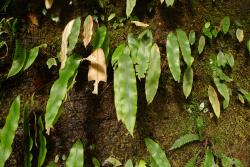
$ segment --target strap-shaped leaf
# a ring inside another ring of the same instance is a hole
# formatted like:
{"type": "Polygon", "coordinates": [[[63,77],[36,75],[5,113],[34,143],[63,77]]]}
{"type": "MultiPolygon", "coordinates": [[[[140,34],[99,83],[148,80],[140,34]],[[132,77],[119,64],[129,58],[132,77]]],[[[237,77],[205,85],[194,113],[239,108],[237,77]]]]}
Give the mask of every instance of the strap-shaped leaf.
{"type": "Polygon", "coordinates": [[[182,136],[174,142],[175,143],[171,146],[170,150],[173,150],[181,147],[186,144],[191,142],[198,141],[200,139],[199,135],[195,134],[187,134],[183,136],[182,136]]]}
{"type": "Polygon", "coordinates": [[[47,133],[49,134],[50,130],[56,122],[58,117],[60,113],[59,110],[62,103],[65,98],[67,91],[68,85],[70,80],[75,74],[78,67],[80,63],[80,59],[75,56],[70,56],[67,60],[65,67],[59,71],[59,77],[54,83],[50,91],[50,95],[47,104],[46,109],[45,120],[47,133]]]}
{"type": "Polygon", "coordinates": [[[193,69],[190,67],[189,67],[185,70],[183,78],[183,91],[186,98],[190,95],[192,89],[193,79],[193,69]]]}
{"type": "Polygon", "coordinates": [[[81,21],[80,17],[77,17],[74,21],[72,28],[70,32],[70,34],[68,38],[68,47],[67,54],[70,55],[75,47],[76,44],[78,40],[78,38],[80,31],[81,25],[81,21]]]}
{"type": "Polygon", "coordinates": [[[212,106],[214,112],[217,118],[219,118],[220,114],[220,105],[219,100],[217,94],[215,90],[212,86],[209,86],[208,91],[209,100],[212,106]]]}
{"type": "Polygon", "coordinates": [[[203,51],[205,46],[205,43],[206,41],[204,36],[201,36],[199,40],[198,47],[198,51],[200,55],[203,51]]]}
{"type": "Polygon", "coordinates": [[[33,140],[31,136],[30,135],[30,127],[29,123],[30,119],[30,112],[28,103],[26,103],[24,109],[24,123],[23,121],[24,127],[24,138],[25,144],[24,148],[25,152],[24,163],[24,167],[31,167],[31,162],[33,158],[33,156],[31,152],[33,145],[33,140]]]}
{"type": "Polygon", "coordinates": [[[181,69],[180,68],[180,56],[179,45],[177,39],[177,38],[173,32],[170,32],[167,37],[166,47],[167,49],[167,58],[170,70],[173,76],[174,80],[180,82],[181,69]]]}
{"type": "Polygon", "coordinates": [[[160,148],[159,144],[158,144],[151,139],[149,138],[145,138],[144,140],[147,148],[150,153],[151,156],[153,160],[154,167],[171,167],[171,166],[168,160],[164,151],[160,148]]]}
{"type": "Polygon", "coordinates": [[[139,46],[139,41],[132,35],[134,34],[129,33],[127,38],[128,42],[128,45],[131,53],[131,57],[134,64],[136,64],[136,59],[139,46]]]}
{"type": "Polygon", "coordinates": [[[98,48],[102,48],[102,46],[105,40],[107,32],[107,28],[104,26],[102,26],[99,28],[98,29],[93,40],[92,45],[94,50],[98,48]]]}
{"type": "Polygon", "coordinates": [[[193,63],[194,59],[191,55],[191,50],[189,40],[185,32],[181,29],[177,29],[176,32],[177,32],[177,36],[178,40],[181,50],[184,60],[188,67],[191,67],[192,63],[193,63]]]}
{"type": "Polygon", "coordinates": [[[13,101],[11,106],[4,126],[1,130],[0,137],[0,167],[4,167],[4,165],[6,161],[9,157],[12,151],[12,145],[18,125],[20,114],[20,96],[17,96],[14,101],[13,101]]]}
{"type": "Polygon", "coordinates": [[[40,167],[42,166],[46,157],[47,152],[46,143],[47,145],[46,139],[43,133],[44,133],[44,128],[42,120],[42,119],[41,115],[38,120],[38,126],[39,130],[38,131],[39,150],[38,161],[38,165],[36,166],[40,167]]]}
{"type": "Polygon", "coordinates": [[[221,21],[220,26],[224,34],[227,34],[228,30],[229,32],[230,24],[230,18],[227,16],[225,16],[221,21]]]}
{"type": "Polygon", "coordinates": [[[14,55],[14,56],[11,68],[9,71],[7,78],[11,77],[15,75],[21,71],[25,63],[26,59],[26,50],[22,45],[22,44],[20,40],[16,40],[14,55]]]}
{"type": "Polygon", "coordinates": [[[189,34],[189,41],[190,45],[194,45],[195,43],[196,38],[196,34],[194,30],[191,30],[189,34]]]}
{"type": "Polygon", "coordinates": [[[67,55],[71,55],[72,52],[75,47],[76,44],[78,40],[78,37],[80,32],[81,20],[79,16],[78,18],[71,20],[65,27],[62,36],[62,40],[60,56],[61,68],[64,68],[65,64],[67,60],[67,55]]]}
{"type": "Polygon", "coordinates": [[[136,0],[126,0],[126,16],[129,17],[133,10],[136,4],[136,0]]]}
{"type": "Polygon", "coordinates": [[[112,66],[116,66],[115,65],[118,61],[120,55],[122,55],[125,48],[125,44],[123,43],[119,45],[115,50],[112,56],[112,61],[111,62],[112,66]]]}
{"type": "Polygon", "coordinates": [[[81,141],[79,140],[77,140],[75,144],[73,146],[70,151],[70,153],[66,161],[66,167],[84,167],[84,154],[83,145],[81,141]]]}
{"type": "Polygon", "coordinates": [[[115,99],[116,111],[118,119],[122,121],[125,125],[130,134],[133,135],[134,126],[135,126],[137,107],[137,94],[136,79],[132,61],[129,55],[130,55],[130,51],[128,47],[127,46],[124,50],[123,55],[120,56],[118,62],[118,67],[115,71],[114,85],[115,95],[115,99]]]}
{"type": "Polygon", "coordinates": [[[136,75],[137,75],[139,79],[144,78],[145,78],[145,75],[148,69],[149,62],[151,50],[152,42],[153,41],[152,32],[148,30],[144,30],[138,37],[139,45],[138,44],[138,49],[136,57],[136,63],[135,67],[136,71],[136,75]]]}
{"type": "Polygon", "coordinates": [[[203,162],[203,167],[213,167],[215,164],[214,160],[214,156],[211,150],[207,149],[205,155],[204,164],[203,162]]]}
{"type": "Polygon", "coordinates": [[[156,94],[158,87],[161,70],[161,61],[159,47],[156,45],[158,44],[154,44],[151,49],[151,51],[149,65],[146,76],[145,91],[146,89],[146,98],[149,105],[153,100],[156,94]]]}
{"type": "Polygon", "coordinates": [[[225,109],[229,106],[230,98],[230,90],[226,84],[225,83],[221,83],[218,78],[214,78],[214,82],[217,88],[218,92],[222,95],[224,99],[223,104],[223,108],[225,109]]]}
{"type": "Polygon", "coordinates": [[[34,62],[38,55],[39,51],[40,48],[43,47],[47,47],[47,46],[46,44],[42,44],[40,45],[35,47],[30,50],[26,60],[25,64],[23,68],[23,71],[29,68],[34,62]]]}

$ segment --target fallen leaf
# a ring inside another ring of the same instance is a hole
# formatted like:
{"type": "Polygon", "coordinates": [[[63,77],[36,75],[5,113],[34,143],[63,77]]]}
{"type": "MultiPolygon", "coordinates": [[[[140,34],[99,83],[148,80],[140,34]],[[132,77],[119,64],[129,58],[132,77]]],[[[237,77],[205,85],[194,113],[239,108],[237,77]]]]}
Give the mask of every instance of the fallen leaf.
{"type": "Polygon", "coordinates": [[[92,38],[93,32],[93,17],[90,15],[88,15],[85,20],[84,22],[83,29],[83,39],[84,37],[83,42],[86,49],[87,46],[90,42],[92,38]]]}
{"type": "Polygon", "coordinates": [[[219,100],[217,94],[215,90],[212,86],[209,86],[208,90],[209,100],[211,104],[215,114],[218,119],[220,115],[220,105],[219,100]]]}
{"type": "Polygon", "coordinates": [[[139,27],[148,27],[149,25],[145,23],[138,21],[131,21],[131,23],[132,23],[139,27]]]}
{"type": "Polygon", "coordinates": [[[74,23],[74,20],[71,20],[66,26],[64,29],[62,36],[62,40],[61,49],[60,55],[61,69],[64,68],[67,58],[68,44],[68,39],[71,32],[72,27],[74,23]]]}
{"type": "Polygon", "coordinates": [[[37,15],[33,14],[34,13],[29,13],[28,17],[32,24],[37,25],[35,26],[39,26],[39,24],[38,20],[37,15]]]}
{"type": "Polygon", "coordinates": [[[88,81],[95,81],[94,86],[94,90],[91,92],[94,94],[98,94],[98,84],[101,80],[102,81],[106,82],[107,80],[106,66],[105,59],[105,55],[102,48],[98,48],[89,56],[85,59],[91,62],[89,66],[88,77],[88,81]]]}
{"type": "Polygon", "coordinates": [[[243,30],[238,28],[236,31],[236,36],[239,42],[241,43],[244,39],[244,34],[243,30]]]}
{"type": "Polygon", "coordinates": [[[54,0],[45,0],[45,5],[46,9],[50,9],[52,7],[53,1],[54,0]]]}

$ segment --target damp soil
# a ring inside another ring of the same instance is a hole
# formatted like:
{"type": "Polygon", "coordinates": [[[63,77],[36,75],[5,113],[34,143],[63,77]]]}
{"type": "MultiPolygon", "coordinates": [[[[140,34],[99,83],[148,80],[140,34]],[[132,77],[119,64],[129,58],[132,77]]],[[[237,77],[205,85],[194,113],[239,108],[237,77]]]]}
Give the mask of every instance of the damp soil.
{"type": "MultiPolygon", "coordinates": [[[[99,96],[91,95],[92,83],[87,82],[88,63],[82,63],[79,68],[76,83],[73,88],[68,94],[67,99],[63,105],[63,112],[50,135],[46,135],[48,152],[46,158],[46,164],[54,160],[57,155],[59,156],[58,166],[64,166],[65,162],[61,157],[68,154],[72,145],[77,139],[81,139],[85,144],[85,158],[86,166],[93,166],[90,159],[95,156],[101,163],[111,156],[116,158],[123,162],[129,159],[136,161],[143,159],[150,159],[143,140],[147,136],[159,143],[166,153],[174,167],[181,167],[201,149],[201,153],[198,159],[200,165],[207,146],[217,153],[222,153],[240,159],[246,167],[250,165],[250,107],[239,102],[237,89],[242,88],[250,91],[250,56],[247,51],[244,43],[239,43],[234,35],[237,27],[237,23],[241,23],[245,34],[245,41],[250,38],[250,0],[237,1],[233,0],[216,0],[213,4],[212,0],[189,1],[179,0],[171,9],[155,1],[152,12],[146,10],[151,2],[138,2],[134,13],[142,21],[149,24],[148,28],[152,30],[155,42],[160,46],[162,71],[158,90],[153,103],[147,106],[143,80],[137,82],[138,96],[138,110],[135,130],[133,138],[128,132],[122,123],[118,121],[115,113],[112,71],[109,66],[109,77],[108,82],[99,84],[99,96]],[[186,99],[182,92],[182,84],[174,82],[167,64],[165,50],[166,35],[177,28],[181,28],[187,32],[195,30],[198,38],[201,34],[202,28],[206,21],[210,21],[218,25],[223,16],[230,16],[232,25],[229,35],[221,36],[207,43],[203,54],[198,56],[197,45],[193,46],[192,52],[195,59],[193,67],[194,71],[194,79],[193,90],[190,97],[186,99]],[[235,67],[229,73],[233,80],[228,85],[232,90],[229,108],[222,112],[220,119],[216,119],[209,104],[207,93],[208,85],[213,85],[209,59],[220,50],[233,52],[235,60],[235,67]],[[190,144],[175,151],[168,150],[177,138],[191,132],[196,134],[195,121],[197,114],[205,119],[204,141],[190,144]],[[208,112],[204,113],[198,111],[199,105],[204,102],[208,112]]],[[[104,9],[99,8],[92,1],[79,2],[71,8],[64,4],[60,4],[52,9],[62,17],[60,23],[55,23],[47,16],[42,16],[39,6],[34,12],[39,14],[39,26],[35,26],[29,23],[27,17],[27,12],[10,12],[6,15],[17,15],[24,25],[25,31],[19,35],[26,47],[30,48],[41,43],[47,43],[48,47],[41,50],[36,62],[26,71],[10,79],[1,79],[0,92],[0,124],[2,128],[10,105],[12,101],[17,95],[21,95],[23,105],[34,94],[35,105],[31,109],[35,116],[44,115],[50,89],[53,83],[58,77],[58,67],[47,68],[46,60],[51,57],[56,57],[60,50],[61,34],[64,27],[68,21],[78,15],[84,17],[88,14],[103,15],[107,16],[113,12],[117,13],[117,20],[125,15],[125,0],[118,2],[108,3],[104,9]]],[[[114,29],[112,21],[103,23],[108,27],[111,41],[110,49],[112,50],[121,42],[125,42],[128,32],[137,34],[144,29],[132,26],[129,22],[124,22],[124,26],[114,29]]],[[[18,128],[13,146],[13,153],[5,166],[23,166],[24,139],[23,134],[23,121],[21,120],[18,128]]],[[[8,72],[11,64],[11,54],[1,64],[1,77],[8,72]]],[[[78,50],[84,56],[88,56],[89,52],[79,45],[78,50]]],[[[35,159],[38,152],[34,151],[35,159]]]]}

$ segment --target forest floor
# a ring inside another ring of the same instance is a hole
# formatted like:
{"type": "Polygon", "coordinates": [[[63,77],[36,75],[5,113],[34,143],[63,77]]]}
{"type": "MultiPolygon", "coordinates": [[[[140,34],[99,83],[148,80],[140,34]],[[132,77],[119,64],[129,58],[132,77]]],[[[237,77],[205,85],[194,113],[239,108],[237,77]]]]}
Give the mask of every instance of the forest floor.
{"type": "MultiPolygon", "coordinates": [[[[110,67],[108,82],[99,84],[100,94],[97,96],[91,94],[91,84],[87,80],[87,75],[88,68],[86,63],[82,63],[79,68],[75,86],[69,93],[68,97],[63,106],[63,112],[50,135],[46,136],[48,153],[46,159],[46,163],[53,161],[56,155],[67,155],[73,143],[78,139],[85,142],[85,154],[87,166],[91,166],[91,158],[95,157],[103,163],[108,157],[112,156],[123,162],[129,159],[137,160],[149,158],[143,139],[149,137],[158,142],[165,151],[173,167],[181,167],[200,150],[203,155],[207,145],[215,152],[220,153],[240,159],[246,167],[250,165],[250,107],[239,102],[238,95],[238,89],[243,88],[250,91],[250,56],[244,43],[239,43],[234,35],[237,27],[237,23],[241,22],[245,35],[245,42],[250,36],[250,0],[237,1],[233,0],[221,1],[203,0],[201,1],[177,1],[172,9],[157,2],[152,12],[146,12],[147,3],[138,2],[134,14],[142,21],[149,24],[148,28],[152,30],[154,41],[160,46],[162,70],[158,92],[152,104],[147,105],[144,88],[144,81],[138,81],[138,105],[137,118],[134,137],[130,135],[122,123],[118,121],[115,113],[112,71],[110,67]],[[182,91],[182,84],[174,82],[166,61],[166,37],[169,32],[181,28],[187,32],[194,30],[198,38],[202,33],[202,27],[208,20],[218,25],[224,16],[229,16],[231,20],[231,26],[229,34],[207,42],[204,52],[199,56],[197,49],[197,44],[192,48],[194,59],[194,80],[193,89],[190,97],[186,99],[182,91]],[[209,63],[211,56],[217,54],[219,50],[229,51],[233,54],[235,61],[235,66],[229,73],[233,80],[228,85],[232,90],[229,107],[222,113],[219,119],[214,116],[208,99],[207,90],[209,85],[213,85],[211,69],[209,63]],[[191,132],[196,133],[195,119],[198,115],[204,118],[205,124],[203,135],[205,139],[204,142],[196,142],[173,151],[167,151],[177,138],[191,132]],[[209,111],[205,113],[199,111],[199,107],[202,102],[209,111]]],[[[54,10],[60,13],[61,23],[55,23],[48,17],[40,15],[39,26],[28,24],[27,29],[21,36],[27,48],[43,43],[47,43],[48,47],[41,50],[40,54],[35,62],[29,70],[15,77],[2,82],[0,89],[0,99],[1,127],[3,124],[8,110],[11,103],[16,96],[20,93],[23,105],[34,93],[35,106],[31,109],[37,114],[44,114],[51,86],[58,76],[58,67],[47,68],[46,60],[51,57],[56,57],[60,49],[62,31],[67,22],[79,15],[85,18],[87,14],[93,14],[95,7],[82,3],[71,8],[67,7],[56,6],[54,10]]],[[[126,41],[128,32],[136,34],[144,29],[137,27],[126,21],[123,26],[114,30],[113,21],[103,23],[108,27],[111,43],[110,47],[112,51],[120,43],[126,41]]],[[[13,152],[7,166],[22,166],[23,160],[23,126],[20,122],[13,148],[13,152]]],[[[115,20],[125,16],[125,1],[114,2],[103,9],[96,9],[96,15],[104,14],[106,16],[114,12],[118,13],[115,20]]],[[[1,68],[1,74],[7,73],[12,61],[10,56],[1,68]]],[[[66,163],[60,158],[58,164],[62,166],[66,163]]],[[[203,156],[199,156],[197,163],[201,164],[203,156]]],[[[19,18],[27,22],[26,14],[19,18]]],[[[88,51],[84,50],[83,55],[88,56],[88,51]]]]}

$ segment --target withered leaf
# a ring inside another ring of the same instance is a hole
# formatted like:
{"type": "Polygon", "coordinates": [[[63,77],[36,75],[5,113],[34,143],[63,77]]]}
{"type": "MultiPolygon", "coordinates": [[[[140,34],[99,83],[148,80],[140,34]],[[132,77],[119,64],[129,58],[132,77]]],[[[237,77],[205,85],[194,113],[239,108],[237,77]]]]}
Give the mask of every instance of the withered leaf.
{"type": "Polygon", "coordinates": [[[85,47],[87,47],[87,46],[90,42],[92,38],[93,32],[93,17],[90,15],[88,15],[85,20],[84,22],[83,29],[83,42],[85,47]]]}
{"type": "Polygon", "coordinates": [[[102,48],[98,48],[89,56],[85,59],[91,62],[89,66],[88,77],[88,81],[95,81],[94,84],[94,90],[91,92],[94,94],[98,94],[98,84],[101,80],[102,81],[106,82],[107,80],[106,66],[105,59],[105,55],[102,48]]]}

